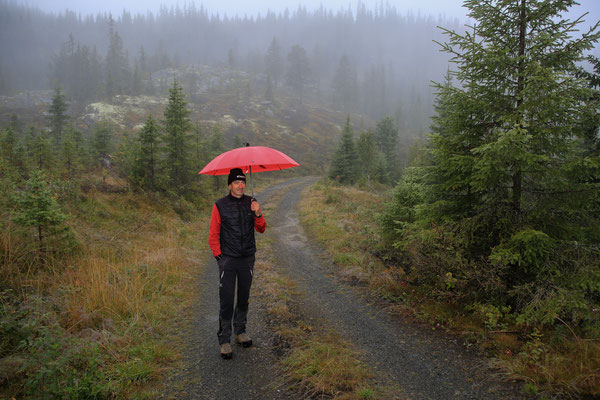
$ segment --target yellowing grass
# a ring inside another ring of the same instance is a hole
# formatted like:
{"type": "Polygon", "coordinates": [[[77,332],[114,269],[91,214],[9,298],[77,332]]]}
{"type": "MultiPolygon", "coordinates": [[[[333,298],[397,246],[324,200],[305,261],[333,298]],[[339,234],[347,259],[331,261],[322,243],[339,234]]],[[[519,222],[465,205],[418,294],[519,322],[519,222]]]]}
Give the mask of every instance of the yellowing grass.
{"type": "Polygon", "coordinates": [[[89,340],[100,346],[104,363],[103,370],[116,390],[114,394],[117,398],[159,398],[160,375],[180,356],[177,348],[172,347],[176,316],[198,293],[190,289],[193,282],[192,275],[197,273],[205,254],[209,211],[192,223],[182,221],[167,204],[133,193],[115,194],[92,192],[69,212],[73,217],[72,222],[80,249],[78,253],[42,268],[23,268],[18,259],[23,244],[9,232],[0,233],[0,243],[4,254],[11,254],[11,263],[3,263],[2,276],[12,275],[11,286],[22,289],[25,296],[33,291],[50,299],[55,306],[57,319],[65,330],[64,334],[89,340]]]}

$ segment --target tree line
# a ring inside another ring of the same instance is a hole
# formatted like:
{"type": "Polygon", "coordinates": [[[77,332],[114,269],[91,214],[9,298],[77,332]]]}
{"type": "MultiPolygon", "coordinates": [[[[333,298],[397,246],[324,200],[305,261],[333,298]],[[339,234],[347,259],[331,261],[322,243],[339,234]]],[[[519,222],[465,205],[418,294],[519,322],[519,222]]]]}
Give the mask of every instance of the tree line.
{"type": "Polygon", "coordinates": [[[600,296],[600,147],[599,79],[600,64],[597,58],[589,57],[593,72],[581,69],[586,52],[593,48],[600,37],[597,24],[577,37],[572,35],[582,21],[562,19],[562,14],[573,2],[520,1],[496,3],[465,1],[475,23],[463,34],[446,28],[447,41],[440,43],[442,49],[452,55],[457,69],[448,73],[444,81],[436,84],[437,96],[431,134],[418,148],[410,166],[403,173],[387,211],[381,217],[386,249],[412,280],[429,288],[432,296],[467,306],[480,313],[493,330],[516,322],[525,328],[566,326],[586,337],[596,337],[600,296]]]}
{"type": "Polygon", "coordinates": [[[5,19],[0,28],[0,50],[12,57],[0,59],[0,94],[25,89],[52,88],[58,81],[69,97],[79,102],[91,99],[108,98],[114,94],[152,93],[152,74],[166,67],[202,64],[234,68],[260,77],[261,81],[270,80],[274,90],[285,86],[295,93],[310,94],[347,111],[361,111],[377,119],[392,115],[413,132],[423,131],[427,124],[426,119],[431,114],[433,99],[430,81],[446,69],[448,59],[434,47],[431,39],[442,39],[436,25],[455,26],[457,21],[443,18],[400,13],[390,6],[381,6],[371,10],[360,4],[356,10],[341,10],[335,13],[323,8],[311,12],[302,7],[292,12],[247,18],[210,15],[209,10],[189,4],[183,7],[163,8],[156,14],[133,15],[126,11],[114,18],[109,14],[81,16],[69,11],[57,15],[3,1],[0,5],[5,19]]]}

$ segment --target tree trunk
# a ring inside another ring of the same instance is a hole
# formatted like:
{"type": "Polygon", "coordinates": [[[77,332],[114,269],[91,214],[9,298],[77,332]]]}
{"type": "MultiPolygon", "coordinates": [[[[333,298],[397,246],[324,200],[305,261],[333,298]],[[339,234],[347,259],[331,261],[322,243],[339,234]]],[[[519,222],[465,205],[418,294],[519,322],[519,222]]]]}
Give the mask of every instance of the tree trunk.
{"type": "MultiPolygon", "coordinates": [[[[524,60],[525,52],[525,42],[527,23],[526,0],[521,0],[521,7],[519,21],[519,47],[518,51],[519,57],[517,75],[516,110],[518,119],[517,120],[518,125],[522,127],[522,122],[520,112],[520,107],[522,103],[522,95],[524,88],[524,70],[525,64],[524,60]]],[[[522,194],[522,171],[520,165],[515,165],[515,170],[513,173],[513,185],[512,200],[513,208],[516,212],[520,211],[521,198],[522,194]]]]}

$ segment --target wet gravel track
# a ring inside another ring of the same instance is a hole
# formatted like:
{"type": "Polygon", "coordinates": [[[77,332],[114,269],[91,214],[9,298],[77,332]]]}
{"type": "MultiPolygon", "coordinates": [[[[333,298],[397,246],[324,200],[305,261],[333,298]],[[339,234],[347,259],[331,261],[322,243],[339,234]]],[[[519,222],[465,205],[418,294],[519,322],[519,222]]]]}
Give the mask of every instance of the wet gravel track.
{"type": "Polygon", "coordinates": [[[332,328],[361,351],[365,362],[375,369],[377,380],[385,386],[395,387],[399,393],[397,397],[407,399],[521,399],[525,397],[513,383],[500,380],[498,374],[488,367],[488,361],[457,343],[456,339],[410,323],[403,323],[369,302],[359,290],[335,279],[333,268],[322,255],[322,250],[309,242],[299,223],[296,209],[303,189],[314,183],[313,179],[306,179],[302,184],[293,187],[283,195],[276,211],[271,218],[271,234],[276,238],[275,251],[281,270],[296,282],[297,289],[301,294],[300,307],[304,316],[312,316],[332,328]]]}

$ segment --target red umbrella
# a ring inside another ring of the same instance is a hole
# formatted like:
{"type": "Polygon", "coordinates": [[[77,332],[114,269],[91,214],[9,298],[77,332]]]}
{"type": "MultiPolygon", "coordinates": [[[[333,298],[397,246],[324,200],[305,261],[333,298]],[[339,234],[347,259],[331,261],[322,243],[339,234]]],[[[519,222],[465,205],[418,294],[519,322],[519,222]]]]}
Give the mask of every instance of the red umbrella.
{"type": "Polygon", "coordinates": [[[227,175],[232,168],[240,168],[246,173],[279,170],[299,166],[299,164],[287,155],[277,150],[268,147],[247,145],[246,147],[237,148],[223,153],[216,157],[205,166],[199,173],[209,175],[227,175]]]}

